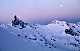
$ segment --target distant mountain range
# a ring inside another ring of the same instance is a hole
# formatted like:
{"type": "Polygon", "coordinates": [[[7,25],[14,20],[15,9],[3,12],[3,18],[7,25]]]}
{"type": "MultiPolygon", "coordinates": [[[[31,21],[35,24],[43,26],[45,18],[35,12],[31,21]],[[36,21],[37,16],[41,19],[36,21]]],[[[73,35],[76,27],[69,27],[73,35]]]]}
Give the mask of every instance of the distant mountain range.
{"type": "Polygon", "coordinates": [[[80,16],[68,17],[53,17],[55,16],[51,17],[53,20],[58,19],[56,20],[65,21],[69,23],[75,23],[80,22],[80,16]]]}

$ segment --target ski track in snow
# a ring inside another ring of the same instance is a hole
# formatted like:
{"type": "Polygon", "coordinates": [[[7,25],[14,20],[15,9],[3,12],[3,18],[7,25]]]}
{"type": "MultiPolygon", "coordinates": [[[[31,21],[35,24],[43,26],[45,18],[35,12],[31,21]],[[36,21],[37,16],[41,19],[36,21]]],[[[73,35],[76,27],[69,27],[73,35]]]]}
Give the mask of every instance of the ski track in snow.
{"type": "Polygon", "coordinates": [[[18,37],[24,40],[25,41],[30,41],[34,43],[35,44],[42,45],[40,46],[45,46],[49,48],[53,48],[64,49],[70,49],[72,51],[79,51],[80,49],[79,50],[80,46],[80,32],[79,33],[80,29],[79,24],[73,24],[71,23],[67,25],[67,23],[63,21],[59,21],[55,20],[57,21],[51,21],[53,22],[47,25],[41,25],[35,24],[37,25],[32,24],[26,25],[26,28],[20,29],[18,28],[21,26],[14,27],[10,24],[1,24],[0,27],[4,28],[5,30],[18,37]],[[78,34],[79,34],[79,36],[73,36],[69,34],[67,34],[65,33],[65,29],[70,29],[68,28],[72,28],[72,30],[78,34]]]}

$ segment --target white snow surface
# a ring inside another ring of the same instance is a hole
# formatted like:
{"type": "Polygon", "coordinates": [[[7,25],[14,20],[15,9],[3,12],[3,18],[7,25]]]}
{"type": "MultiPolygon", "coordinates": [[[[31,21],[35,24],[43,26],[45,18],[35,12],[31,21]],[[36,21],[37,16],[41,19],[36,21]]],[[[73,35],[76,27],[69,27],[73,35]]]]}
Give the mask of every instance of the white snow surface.
{"type": "Polygon", "coordinates": [[[80,29],[79,24],[75,24],[69,23],[69,25],[66,25],[68,24],[64,21],[60,21],[57,20],[53,21],[49,24],[47,25],[43,25],[35,24],[37,25],[32,24],[26,25],[26,28],[20,29],[19,30],[20,26],[15,27],[10,24],[12,23],[8,24],[1,24],[0,27],[4,29],[14,35],[22,39],[26,42],[26,41],[30,41],[34,43],[35,44],[43,46],[50,48],[53,48],[56,49],[54,48],[58,49],[62,49],[66,51],[79,51],[80,49],[80,43],[79,45],[80,42],[80,36],[73,36],[69,34],[67,34],[65,33],[65,29],[67,29],[72,28],[74,32],[78,33],[79,35],[80,33],[76,31],[80,31],[80,29]],[[73,26],[76,28],[71,27],[73,26]],[[32,27],[29,26],[32,25],[32,27]],[[77,40],[75,40],[76,38],[77,40]],[[79,41],[77,41],[78,39],[79,41]],[[75,45],[76,43],[76,47],[75,45]]]}

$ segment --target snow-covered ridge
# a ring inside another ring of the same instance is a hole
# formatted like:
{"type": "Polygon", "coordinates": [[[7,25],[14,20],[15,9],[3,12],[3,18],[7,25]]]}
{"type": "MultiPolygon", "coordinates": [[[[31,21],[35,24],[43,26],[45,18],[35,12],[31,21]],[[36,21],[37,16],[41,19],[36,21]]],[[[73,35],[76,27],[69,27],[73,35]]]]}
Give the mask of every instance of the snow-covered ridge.
{"type": "Polygon", "coordinates": [[[12,34],[17,36],[17,37],[21,38],[26,41],[31,41],[35,43],[36,44],[38,44],[49,47],[50,48],[62,48],[60,47],[64,48],[63,47],[67,49],[69,49],[73,51],[76,50],[74,51],[79,51],[80,49],[80,28],[79,24],[67,23],[65,21],[61,21],[56,20],[52,21],[50,24],[46,25],[42,25],[34,24],[29,23],[28,25],[25,25],[26,27],[22,29],[21,30],[19,25],[15,26],[17,27],[12,26],[11,22],[10,24],[0,24],[0,27],[4,29],[12,34]]]}

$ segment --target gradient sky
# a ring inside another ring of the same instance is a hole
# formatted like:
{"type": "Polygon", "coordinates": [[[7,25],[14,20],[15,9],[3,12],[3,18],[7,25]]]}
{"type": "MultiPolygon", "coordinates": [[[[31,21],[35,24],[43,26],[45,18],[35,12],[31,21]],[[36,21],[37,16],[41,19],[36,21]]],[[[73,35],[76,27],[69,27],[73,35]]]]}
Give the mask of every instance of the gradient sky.
{"type": "Polygon", "coordinates": [[[4,21],[8,19],[14,15],[16,14],[16,15],[20,17],[24,20],[28,20],[39,19],[47,19],[51,16],[61,16],[59,17],[70,16],[68,17],[73,16],[80,16],[80,0],[0,0],[0,15],[1,19],[0,20],[3,20],[4,21]]]}

